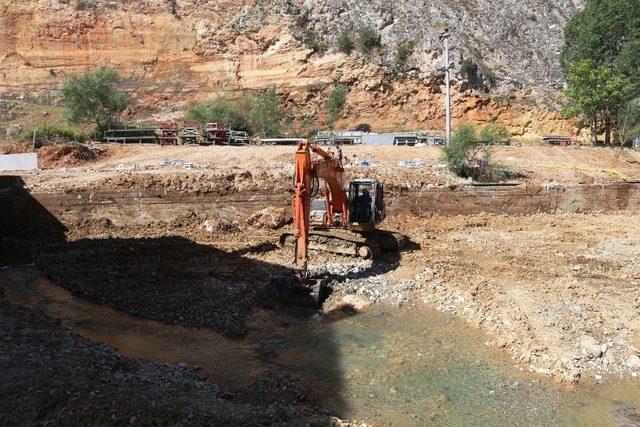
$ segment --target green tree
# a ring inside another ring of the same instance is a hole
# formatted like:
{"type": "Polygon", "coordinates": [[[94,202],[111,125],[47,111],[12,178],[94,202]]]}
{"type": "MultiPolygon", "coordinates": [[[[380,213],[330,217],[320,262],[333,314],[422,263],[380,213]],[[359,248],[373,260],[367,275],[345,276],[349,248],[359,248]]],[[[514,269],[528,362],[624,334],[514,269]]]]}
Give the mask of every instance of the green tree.
{"type": "Polygon", "coordinates": [[[566,110],[567,114],[579,117],[581,126],[590,127],[594,140],[601,129],[605,130],[605,143],[611,143],[611,130],[617,126],[619,113],[630,100],[638,97],[640,89],[640,2],[636,0],[587,0],[584,9],[574,15],[565,28],[565,40],[561,55],[561,63],[569,86],[567,94],[570,103],[566,110]]]}
{"type": "Polygon", "coordinates": [[[327,100],[325,104],[325,108],[327,113],[327,125],[330,127],[337,121],[346,104],[346,99],[348,91],[347,87],[339,83],[334,89],[327,100]]]}
{"type": "Polygon", "coordinates": [[[346,29],[341,31],[336,40],[336,43],[339,50],[340,51],[348,55],[352,52],[355,46],[351,33],[346,29]]]}
{"type": "Polygon", "coordinates": [[[129,102],[126,94],[118,90],[120,86],[120,77],[114,69],[108,68],[102,68],[95,72],[88,72],[82,75],[70,77],[61,89],[61,97],[64,105],[63,116],[70,124],[80,124],[95,123],[97,127],[97,132],[102,133],[109,124],[113,123],[124,110],[129,102]]]}
{"type": "Polygon", "coordinates": [[[263,137],[268,136],[277,136],[282,134],[283,130],[284,120],[288,117],[286,112],[281,106],[275,87],[270,87],[263,93],[254,94],[252,98],[251,104],[248,115],[250,127],[253,134],[263,137]]]}
{"type": "Polygon", "coordinates": [[[617,132],[621,146],[627,144],[631,144],[636,138],[640,138],[640,98],[629,101],[620,112],[618,118],[617,132]]]}
{"type": "Polygon", "coordinates": [[[505,125],[501,122],[497,120],[494,120],[483,127],[480,134],[480,140],[483,142],[487,142],[489,143],[508,140],[510,138],[510,134],[505,125]]]}
{"type": "Polygon", "coordinates": [[[610,128],[612,123],[616,118],[621,108],[625,105],[628,94],[632,90],[632,86],[626,77],[614,71],[612,67],[596,64],[593,60],[585,59],[572,63],[567,74],[568,88],[565,95],[570,99],[570,103],[564,111],[566,117],[580,117],[586,126],[590,128],[593,141],[595,142],[600,128],[604,125],[606,137],[605,142],[610,144],[610,128]]]}
{"type": "Polygon", "coordinates": [[[443,146],[443,151],[444,159],[447,164],[449,170],[457,175],[462,176],[470,160],[477,153],[478,141],[475,127],[467,123],[462,123],[452,136],[450,143],[443,146]]]}
{"type": "Polygon", "coordinates": [[[476,129],[472,124],[461,124],[452,136],[450,143],[442,147],[444,161],[446,162],[449,170],[459,176],[465,178],[470,178],[476,181],[491,182],[500,181],[511,173],[504,167],[491,162],[490,154],[490,146],[486,145],[479,141],[476,129]]]}

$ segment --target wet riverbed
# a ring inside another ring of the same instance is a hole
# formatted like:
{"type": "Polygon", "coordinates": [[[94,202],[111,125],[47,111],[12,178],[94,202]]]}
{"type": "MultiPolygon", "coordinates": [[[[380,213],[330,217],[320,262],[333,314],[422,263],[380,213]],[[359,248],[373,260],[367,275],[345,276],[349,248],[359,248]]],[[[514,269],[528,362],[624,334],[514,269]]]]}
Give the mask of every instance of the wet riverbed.
{"type": "Polygon", "coordinates": [[[241,388],[266,369],[276,369],[301,379],[308,387],[310,401],[327,408],[343,418],[361,420],[373,425],[480,425],[638,425],[640,416],[634,408],[640,407],[640,384],[600,385],[586,379],[573,391],[546,378],[525,372],[501,351],[483,344],[488,338],[451,315],[439,313],[422,306],[401,309],[380,307],[367,313],[355,314],[349,311],[323,315],[306,309],[282,308],[258,311],[251,319],[248,336],[240,339],[230,339],[209,330],[171,326],[126,315],[109,308],[85,302],[40,276],[32,266],[0,271],[0,281],[8,298],[16,304],[39,309],[70,327],[78,334],[114,347],[125,356],[175,364],[184,362],[191,366],[200,366],[216,383],[229,388],[241,388]]]}

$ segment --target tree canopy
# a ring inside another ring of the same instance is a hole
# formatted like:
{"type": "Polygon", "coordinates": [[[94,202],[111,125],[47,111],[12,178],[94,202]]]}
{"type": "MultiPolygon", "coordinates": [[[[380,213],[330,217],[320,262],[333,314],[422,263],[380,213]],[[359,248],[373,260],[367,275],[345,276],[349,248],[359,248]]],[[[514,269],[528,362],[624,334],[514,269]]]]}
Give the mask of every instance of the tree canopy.
{"type": "Polygon", "coordinates": [[[611,142],[611,129],[617,130],[619,114],[627,109],[627,105],[640,96],[640,0],[587,0],[584,10],[574,15],[565,28],[565,40],[561,55],[561,63],[567,79],[568,87],[566,93],[569,103],[565,111],[567,115],[580,118],[580,124],[591,129],[594,140],[600,132],[604,130],[606,144],[611,142]]]}
{"type": "Polygon", "coordinates": [[[88,72],[82,75],[70,77],[61,90],[61,95],[64,106],[63,116],[69,123],[76,124],[96,123],[98,132],[102,132],[108,124],[113,123],[127,106],[128,98],[126,94],[118,90],[120,86],[120,77],[114,69],[108,68],[102,68],[94,72],[88,72]]]}

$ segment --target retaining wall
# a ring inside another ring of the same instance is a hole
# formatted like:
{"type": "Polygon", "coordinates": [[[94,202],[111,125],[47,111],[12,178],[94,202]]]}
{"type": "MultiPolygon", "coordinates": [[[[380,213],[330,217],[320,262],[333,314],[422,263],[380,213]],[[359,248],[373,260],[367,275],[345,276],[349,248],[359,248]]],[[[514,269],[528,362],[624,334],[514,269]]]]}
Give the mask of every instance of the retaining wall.
{"type": "MultiPolygon", "coordinates": [[[[0,221],[4,222],[3,229],[11,229],[14,223],[24,227],[25,220],[34,215],[33,209],[40,216],[46,211],[62,224],[72,226],[81,220],[103,220],[107,218],[116,225],[142,225],[161,221],[170,222],[195,214],[200,217],[216,215],[229,219],[242,221],[256,211],[269,206],[289,206],[290,194],[281,190],[248,191],[222,195],[210,193],[195,194],[186,192],[139,189],[123,191],[112,191],[48,193],[39,192],[29,193],[21,188],[19,177],[9,186],[6,181],[0,191],[0,221]]],[[[443,215],[474,214],[483,212],[500,214],[523,215],[539,213],[640,211],[640,183],[617,183],[613,184],[583,185],[511,186],[507,185],[413,188],[395,188],[387,190],[386,201],[389,216],[395,212],[409,213],[419,216],[435,213],[443,215]]]]}

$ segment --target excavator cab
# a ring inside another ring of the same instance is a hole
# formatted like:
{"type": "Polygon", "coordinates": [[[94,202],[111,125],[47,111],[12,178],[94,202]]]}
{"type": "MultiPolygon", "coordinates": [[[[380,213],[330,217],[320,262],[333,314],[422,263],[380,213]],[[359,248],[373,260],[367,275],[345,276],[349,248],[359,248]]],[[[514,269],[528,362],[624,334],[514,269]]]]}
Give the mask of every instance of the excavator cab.
{"type": "Polygon", "coordinates": [[[353,231],[372,231],[376,229],[378,224],[385,219],[384,192],[383,185],[376,180],[372,179],[357,179],[350,183],[348,196],[349,210],[349,228],[353,231]]]}

